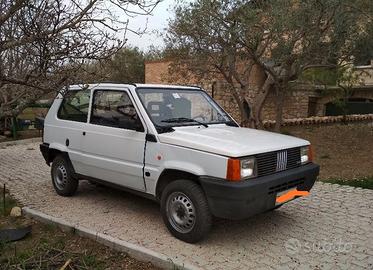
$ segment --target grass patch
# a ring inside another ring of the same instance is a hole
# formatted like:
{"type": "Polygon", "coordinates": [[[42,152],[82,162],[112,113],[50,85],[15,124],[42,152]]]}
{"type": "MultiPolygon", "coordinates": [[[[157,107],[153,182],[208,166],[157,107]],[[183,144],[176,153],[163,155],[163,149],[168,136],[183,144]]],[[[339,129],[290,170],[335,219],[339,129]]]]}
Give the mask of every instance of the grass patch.
{"type": "Polygon", "coordinates": [[[59,269],[67,263],[66,269],[85,270],[95,270],[114,269],[153,270],[159,269],[148,263],[139,262],[124,253],[112,250],[104,246],[89,239],[82,238],[72,233],[65,233],[56,228],[55,232],[46,226],[35,221],[31,221],[33,230],[31,235],[20,241],[9,243],[2,243],[0,246],[0,269],[19,270],[38,269],[42,270],[59,269]]]}
{"type": "Polygon", "coordinates": [[[82,259],[83,264],[87,266],[88,268],[93,269],[105,269],[105,264],[104,262],[99,260],[96,255],[91,254],[87,254],[87,255],[82,256],[81,261],[82,259]]]}
{"type": "Polygon", "coordinates": [[[333,178],[322,180],[321,181],[329,183],[337,184],[342,185],[346,185],[354,187],[358,187],[366,189],[373,189],[373,176],[369,176],[371,177],[365,177],[353,179],[347,179],[349,180],[337,178],[333,178]]]}
{"type": "Polygon", "coordinates": [[[17,202],[11,197],[6,192],[5,197],[5,205],[4,203],[4,197],[3,193],[4,191],[5,190],[1,189],[0,196],[0,216],[5,216],[9,215],[10,212],[13,207],[17,205],[17,202]],[[4,207],[5,206],[5,209],[4,207]]]}

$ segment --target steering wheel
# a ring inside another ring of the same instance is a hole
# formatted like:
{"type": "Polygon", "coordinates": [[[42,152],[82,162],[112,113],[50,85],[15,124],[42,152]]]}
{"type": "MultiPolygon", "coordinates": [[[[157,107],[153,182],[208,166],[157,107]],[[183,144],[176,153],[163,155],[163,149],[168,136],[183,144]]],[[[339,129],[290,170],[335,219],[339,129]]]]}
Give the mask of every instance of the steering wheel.
{"type": "Polygon", "coordinates": [[[137,114],[135,113],[134,115],[130,115],[123,113],[122,109],[123,110],[129,108],[134,109],[134,106],[131,104],[125,104],[127,105],[123,105],[117,106],[116,110],[118,110],[116,111],[123,115],[129,116],[132,119],[136,119],[137,114]]]}

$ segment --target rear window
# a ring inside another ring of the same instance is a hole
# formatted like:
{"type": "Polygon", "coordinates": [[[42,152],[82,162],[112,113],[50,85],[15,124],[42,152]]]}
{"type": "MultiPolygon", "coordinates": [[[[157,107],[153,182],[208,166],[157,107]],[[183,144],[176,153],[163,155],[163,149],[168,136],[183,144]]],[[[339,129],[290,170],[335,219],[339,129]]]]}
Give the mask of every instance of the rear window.
{"type": "Polygon", "coordinates": [[[90,98],[90,90],[79,90],[77,91],[70,91],[66,93],[60,107],[57,115],[59,119],[80,122],[87,122],[88,113],[90,98]]]}

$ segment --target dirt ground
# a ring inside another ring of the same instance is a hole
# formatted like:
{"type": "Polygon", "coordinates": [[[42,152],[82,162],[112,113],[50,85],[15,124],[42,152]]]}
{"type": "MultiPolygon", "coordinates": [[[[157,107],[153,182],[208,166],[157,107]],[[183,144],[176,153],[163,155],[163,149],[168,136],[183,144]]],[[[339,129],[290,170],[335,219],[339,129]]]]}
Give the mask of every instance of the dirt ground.
{"type": "Polygon", "coordinates": [[[0,228],[12,228],[24,225],[32,225],[32,233],[24,239],[13,243],[0,243],[0,270],[21,269],[82,269],[124,269],[143,270],[158,269],[151,264],[140,262],[128,256],[127,254],[115,251],[105,246],[91,240],[77,236],[72,233],[64,233],[55,226],[51,225],[46,225],[31,219],[6,217],[0,216],[0,228]],[[62,266],[68,262],[66,268],[62,266]]]}
{"type": "MultiPolygon", "coordinates": [[[[41,135],[41,131],[37,130],[26,130],[22,131],[18,131],[17,134],[17,140],[22,140],[27,139],[40,137],[41,135]]],[[[8,137],[2,136],[0,133],[0,142],[10,142],[15,140],[13,137],[13,136],[8,137]]]]}
{"type": "Polygon", "coordinates": [[[319,164],[321,168],[319,179],[341,178],[342,179],[353,179],[373,176],[373,123],[356,123],[354,124],[332,124],[317,126],[287,127],[283,128],[283,133],[303,138],[309,140],[313,146],[315,157],[315,162],[319,164]]]}

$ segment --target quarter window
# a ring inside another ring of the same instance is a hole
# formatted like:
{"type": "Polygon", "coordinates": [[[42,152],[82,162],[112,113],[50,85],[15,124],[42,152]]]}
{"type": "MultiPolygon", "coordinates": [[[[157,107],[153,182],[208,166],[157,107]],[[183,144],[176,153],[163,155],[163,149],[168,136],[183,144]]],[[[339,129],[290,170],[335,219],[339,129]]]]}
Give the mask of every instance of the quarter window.
{"type": "Polygon", "coordinates": [[[57,115],[59,119],[74,121],[79,122],[87,122],[88,111],[89,107],[90,95],[90,90],[80,90],[76,91],[74,90],[66,93],[60,107],[57,115]]]}
{"type": "Polygon", "coordinates": [[[142,125],[139,119],[134,106],[127,93],[122,91],[98,90],[94,92],[91,118],[90,122],[93,124],[112,127],[135,130],[139,131],[143,131],[142,125]]]}

